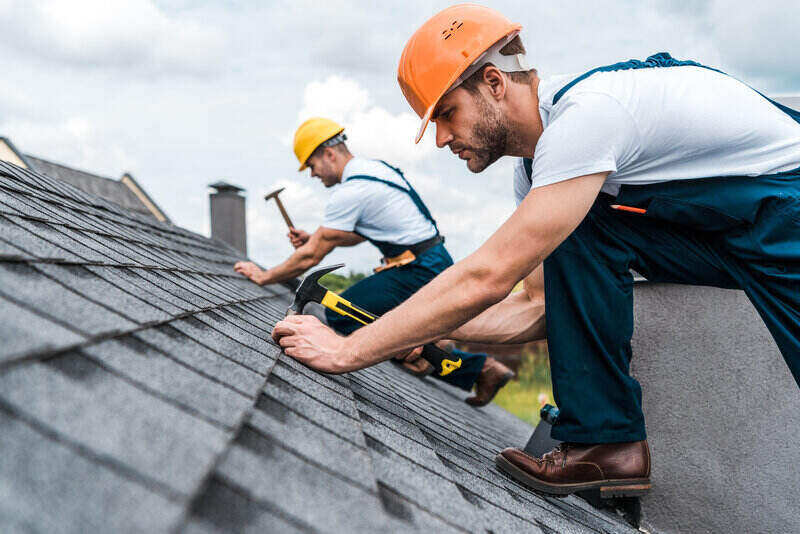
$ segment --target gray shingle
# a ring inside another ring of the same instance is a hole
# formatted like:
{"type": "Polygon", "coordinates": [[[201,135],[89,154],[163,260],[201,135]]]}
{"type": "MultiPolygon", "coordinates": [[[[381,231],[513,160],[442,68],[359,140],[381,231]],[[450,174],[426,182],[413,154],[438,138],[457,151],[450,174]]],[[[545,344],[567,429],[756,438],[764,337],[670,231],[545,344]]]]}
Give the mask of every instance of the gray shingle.
{"type": "Polygon", "coordinates": [[[260,534],[266,532],[278,532],[288,534],[309,534],[319,531],[306,523],[288,514],[270,503],[254,501],[244,490],[227,481],[214,477],[208,488],[194,506],[192,517],[184,530],[184,534],[201,533],[230,532],[260,534]]]}
{"type": "Polygon", "coordinates": [[[72,231],[65,227],[28,219],[21,217],[7,216],[10,220],[37,236],[56,244],[60,247],[68,250],[83,261],[103,263],[109,261],[108,257],[84,245],[83,242],[86,238],[83,234],[77,231],[72,231]]]}
{"type": "Polygon", "coordinates": [[[22,263],[0,263],[0,287],[13,288],[14,297],[34,309],[42,310],[64,323],[73,325],[76,330],[93,335],[114,331],[119,331],[136,327],[135,323],[86,299],[77,293],[52,280],[30,265],[22,263]]]}
{"type": "Polygon", "coordinates": [[[223,308],[218,310],[204,312],[196,314],[195,317],[209,326],[264,354],[276,354],[276,347],[270,336],[270,332],[264,332],[262,336],[253,335],[236,323],[225,317],[223,308]]]}
{"type": "MultiPolygon", "coordinates": [[[[219,470],[221,475],[247,490],[257,501],[267,503],[289,515],[319,530],[330,532],[376,532],[390,530],[394,523],[397,531],[402,531],[403,524],[386,517],[374,488],[360,488],[282,448],[254,431],[245,427],[236,444],[229,452],[219,470]],[[268,478],[261,473],[270,473],[268,478]]],[[[352,467],[369,473],[369,465],[354,466],[352,467]]]]}
{"type": "Polygon", "coordinates": [[[76,344],[84,340],[83,336],[49,320],[15,303],[4,298],[0,290],[0,341],[0,363],[31,353],[47,351],[76,344]]]}
{"type": "Polygon", "coordinates": [[[134,337],[147,343],[160,351],[225,383],[239,391],[254,398],[263,385],[265,380],[264,376],[228,358],[226,354],[214,351],[182,333],[169,324],[136,332],[134,337]]]}
{"type": "Polygon", "coordinates": [[[34,257],[23,250],[0,238],[0,257],[7,261],[11,259],[34,259],[34,257]]]}
{"type": "Polygon", "coordinates": [[[39,433],[7,413],[0,410],[0,448],[3,452],[0,464],[0,532],[72,532],[76,533],[110,531],[165,532],[179,520],[183,507],[139,484],[79,454],[74,450],[39,433]]]}
{"type": "Polygon", "coordinates": [[[263,408],[278,406],[282,409],[294,411],[323,427],[347,439],[353,443],[363,446],[364,442],[362,430],[358,424],[358,419],[349,416],[323,402],[305,394],[299,389],[289,384],[289,387],[284,387],[272,381],[267,383],[256,407],[263,408]]]}
{"type": "Polygon", "coordinates": [[[150,395],[106,371],[78,354],[72,353],[46,362],[14,367],[0,374],[0,397],[19,411],[47,426],[64,438],[121,463],[144,476],[187,496],[194,490],[226,443],[226,432],[150,395]]]}
{"type": "Polygon", "coordinates": [[[265,376],[272,367],[280,349],[272,347],[269,353],[261,353],[218,331],[210,328],[204,323],[193,317],[188,317],[169,323],[172,327],[203,344],[214,347],[218,351],[223,353],[230,358],[253,370],[265,376]]]}
{"type": "Polygon", "coordinates": [[[80,261],[82,258],[58,245],[46,240],[16,224],[9,218],[0,216],[0,238],[20,249],[39,258],[48,258],[50,259],[59,258],[66,261],[80,261]]]}
{"type": "Polygon", "coordinates": [[[68,286],[75,291],[105,305],[119,313],[141,324],[159,321],[165,321],[171,318],[169,314],[151,305],[146,301],[132,293],[121,290],[117,286],[94,274],[89,270],[80,266],[69,266],[53,264],[36,264],[36,269],[68,286]]]}
{"type": "Polygon", "coordinates": [[[130,336],[107,341],[85,348],[85,353],[101,362],[106,366],[140,384],[151,391],[157,392],[186,408],[196,412],[225,427],[231,428],[237,424],[244,411],[252,405],[252,400],[203,374],[201,370],[185,365],[182,361],[168,357],[152,347],[130,336]]]}

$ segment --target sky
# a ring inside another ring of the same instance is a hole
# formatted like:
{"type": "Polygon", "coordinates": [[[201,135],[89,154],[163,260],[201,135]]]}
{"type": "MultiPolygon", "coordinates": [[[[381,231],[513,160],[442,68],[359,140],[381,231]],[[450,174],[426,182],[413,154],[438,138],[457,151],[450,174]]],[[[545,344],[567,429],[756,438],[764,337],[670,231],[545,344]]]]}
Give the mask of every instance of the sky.
{"type": "MultiPolygon", "coordinates": [[[[306,173],[299,173],[291,144],[294,129],[309,116],[327,116],[345,125],[351,150],[358,156],[383,159],[403,169],[435,216],[452,255],[459,260],[477,248],[514,211],[510,158],[503,158],[480,174],[472,174],[449,151],[436,149],[431,128],[418,146],[412,142],[420,122],[403,98],[396,81],[397,62],[405,42],[421,23],[451,3],[436,1],[248,1],[202,2],[187,0],[0,0],[0,63],[5,67],[0,83],[0,136],[9,137],[21,151],[114,178],[130,171],[178,226],[209,234],[208,184],[222,179],[247,189],[248,255],[266,267],[278,263],[292,251],[277,206],[265,203],[262,196],[279,187],[287,187],[281,196],[296,225],[311,232],[320,225],[329,191],[306,173]]],[[[692,59],[720,68],[770,95],[800,95],[800,30],[800,3],[795,0],[624,1],[564,0],[557,2],[529,0],[485,2],[524,27],[522,34],[530,62],[542,75],[580,73],[594,67],[667,50],[678,59],[692,59]]],[[[365,272],[377,263],[378,251],[366,243],[333,252],[326,262],[345,262],[349,270],[365,272]]]]}

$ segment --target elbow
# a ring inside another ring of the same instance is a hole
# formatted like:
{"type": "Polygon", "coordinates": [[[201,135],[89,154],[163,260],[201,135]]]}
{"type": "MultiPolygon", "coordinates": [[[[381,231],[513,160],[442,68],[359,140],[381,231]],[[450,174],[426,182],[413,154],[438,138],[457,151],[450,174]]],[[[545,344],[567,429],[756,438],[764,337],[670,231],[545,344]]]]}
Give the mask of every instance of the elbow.
{"type": "Polygon", "coordinates": [[[467,287],[475,288],[471,292],[474,306],[481,309],[485,309],[503,300],[514,288],[515,282],[504,276],[496,269],[486,265],[484,266],[476,266],[469,269],[465,283],[467,287]]]}

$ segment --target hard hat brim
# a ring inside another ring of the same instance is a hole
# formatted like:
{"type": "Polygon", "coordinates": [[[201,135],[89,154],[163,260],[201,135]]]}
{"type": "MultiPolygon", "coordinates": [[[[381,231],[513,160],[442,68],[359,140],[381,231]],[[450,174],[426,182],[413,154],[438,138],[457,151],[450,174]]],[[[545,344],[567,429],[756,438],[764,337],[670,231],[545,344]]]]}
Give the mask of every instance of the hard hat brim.
{"type": "Polygon", "coordinates": [[[422,119],[420,127],[415,139],[415,144],[419,143],[425,132],[433,112],[438,103],[438,99],[434,104],[427,109],[425,114],[422,119]]]}

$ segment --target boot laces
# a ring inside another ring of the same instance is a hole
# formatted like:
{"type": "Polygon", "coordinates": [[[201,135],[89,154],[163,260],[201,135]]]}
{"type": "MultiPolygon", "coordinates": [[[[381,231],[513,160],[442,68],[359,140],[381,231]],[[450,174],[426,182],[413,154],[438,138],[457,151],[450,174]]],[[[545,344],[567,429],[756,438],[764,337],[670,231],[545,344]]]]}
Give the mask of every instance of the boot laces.
{"type": "Polygon", "coordinates": [[[563,442],[557,446],[552,450],[543,455],[542,459],[547,461],[551,461],[555,464],[557,464],[559,459],[561,459],[561,467],[566,467],[567,453],[569,447],[569,443],[563,442]]]}

